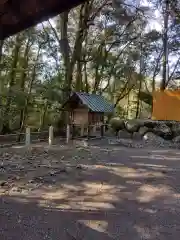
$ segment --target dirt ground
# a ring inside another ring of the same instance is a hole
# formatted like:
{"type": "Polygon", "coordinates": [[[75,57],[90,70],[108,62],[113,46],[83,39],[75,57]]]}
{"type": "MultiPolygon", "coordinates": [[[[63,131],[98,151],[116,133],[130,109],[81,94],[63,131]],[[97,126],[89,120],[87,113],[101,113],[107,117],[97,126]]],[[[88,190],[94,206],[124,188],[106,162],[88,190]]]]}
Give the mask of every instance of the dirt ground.
{"type": "Polygon", "coordinates": [[[83,147],[57,146],[50,149],[44,149],[41,147],[37,147],[31,150],[13,149],[5,150],[1,150],[0,155],[1,164],[0,167],[0,240],[42,240],[46,239],[57,240],[90,240],[94,239],[103,240],[109,239],[134,240],[145,239],[150,240],[179,239],[180,231],[180,151],[172,150],[154,150],[121,148],[116,146],[110,148],[106,147],[95,146],[83,147]]]}

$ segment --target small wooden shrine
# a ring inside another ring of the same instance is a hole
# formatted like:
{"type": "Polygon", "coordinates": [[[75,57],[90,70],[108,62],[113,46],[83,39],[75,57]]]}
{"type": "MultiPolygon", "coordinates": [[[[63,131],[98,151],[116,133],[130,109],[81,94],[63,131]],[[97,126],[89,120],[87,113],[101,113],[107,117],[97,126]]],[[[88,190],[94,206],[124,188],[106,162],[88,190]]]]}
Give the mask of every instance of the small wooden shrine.
{"type": "Polygon", "coordinates": [[[64,108],[70,113],[70,126],[71,124],[74,128],[76,127],[80,127],[81,129],[81,136],[85,130],[85,129],[89,132],[94,128],[103,126],[104,122],[104,118],[106,114],[111,113],[113,112],[114,108],[113,104],[110,104],[103,96],[95,94],[91,94],[82,92],[73,92],[67,102],[64,104],[64,108]]]}

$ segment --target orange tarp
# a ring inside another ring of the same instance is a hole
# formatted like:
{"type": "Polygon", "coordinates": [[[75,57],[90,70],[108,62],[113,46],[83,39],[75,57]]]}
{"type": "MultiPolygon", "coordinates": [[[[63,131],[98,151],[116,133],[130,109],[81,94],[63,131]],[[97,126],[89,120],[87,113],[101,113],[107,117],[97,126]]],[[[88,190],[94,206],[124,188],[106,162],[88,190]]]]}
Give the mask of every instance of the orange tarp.
{"type": "Polygon", "coordinates": [[[157,120],[173,120],[180,121],[180,90],[165,90],[164,92],[160,91],[157,91],[153,93],[153,108],[152,119],[157,120]]]}

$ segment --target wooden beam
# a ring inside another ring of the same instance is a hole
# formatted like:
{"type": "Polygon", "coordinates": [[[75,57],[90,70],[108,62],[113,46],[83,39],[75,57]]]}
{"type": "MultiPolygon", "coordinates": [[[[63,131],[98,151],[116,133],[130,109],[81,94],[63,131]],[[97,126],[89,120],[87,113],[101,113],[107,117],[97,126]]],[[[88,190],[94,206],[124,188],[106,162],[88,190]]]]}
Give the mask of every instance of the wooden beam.
{"type": "Polygon", "coordinates": [[[2,40],[7,37],[8,37],[28,28],[57,15],[74,7],[86,1],[84,0],[65,0],[67,1],[61,0],[52,0],[50,4],[44,4],[44,6],[42,0],[37,1],[37,5],[38,9],[33,9],[35,10],[31,14],[27,12],[29,10],[24,10],[20,8],[21,4],[25,5],[25,2],[29,6],[30,2],[29,0],[24,0],[23,3],[22,2],[22,0],[11,0],[1,4],[1,0],[0,1],[0,9],[2,9],[0,15],[0,40],[2,40]],[[7,23],[3,20],[5,15],[9,14],[10,13],[12,17],[11,19],[16,18],[19,20],[14,23],[10,24],[9,22],[7,23]],[[38,3],[39,1],[40,5],[38,3]]]}

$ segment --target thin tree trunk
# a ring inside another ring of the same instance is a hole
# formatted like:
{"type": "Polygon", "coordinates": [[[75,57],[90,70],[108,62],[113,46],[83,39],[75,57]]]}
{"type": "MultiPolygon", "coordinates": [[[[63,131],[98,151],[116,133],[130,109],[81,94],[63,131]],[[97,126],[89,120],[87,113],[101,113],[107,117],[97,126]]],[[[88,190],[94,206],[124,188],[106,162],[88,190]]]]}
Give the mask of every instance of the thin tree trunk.
{"type": "MultiPolygon", "coordinates": [[[[0,81],[1,81],[0,84],[0,95],[3,91],[4,86],[4,82],[3,79],[1,79],[2,67],[2,61],[3,51],[3,47],[4,41],[2,40],[0,40],[0,81]]],[[[2,102],[2,97],[0,97],[0,104],[2,107],[3,103],[2,105],[3,100],[2,102]]],[[[0,113],[0,117],[2,117],[2,112],[3,112],[1,108],[0,113]]]]}
{"type": "MultiPolygon", "coordinates": [[[[2,64],[2,60],[3,50],[4,41],[2,40],[0,40],[0,64],[2,64]]],[[[0,71],[1,73],[1,69],[0,67],[0,71]]]]}
{"type": "Polygon", "coordinates": [[[168,80],[168,74],[169,76],[168,71],[168,30],[169,14],[169,0],[165,0],[164,18],[164,25],[163,42],[163,67],[162,76],[162,80],[160,84],[160,90],[163,91],[166,89],[166,84],[168,80]]]}
{"type": "Polygon", "coordinates": [[[127,81],[124,86],[120,95],[118,96],[114,105],[114,108],[116,108],[120,101],[131,92],[134,86],[133,84],[130,88],[129,87],[127,92],[126,90],[128,86],[129,82],[127,81]]]}
{"type": "Polygon", "coordinates": [[[126,119],[130,118],[129,117],[129,113],[130,101],[130,92],[128,95],[127,108],[126,115],[126,119]]]}
{"type": "Polygon", "coordinates": [[[89,91],[88,77],[87,74],[87,64],[85,61],[84,66],[84,76],[85,88],[85,92],[88,93],[89,91]]]}
{"type": "Polygon", "coordinates": [[[83,90],[82,79],[82,67],[81,62],[79,59],[77,62],[77,66],[76,81],[76,85],[75,90],[79,92],[79,91],[83,90]]]}
{"type": "Polygon", "coordinates": [[[159,54],[158,58],[156,59],[156,63],[153,74],[152,81],[152,94],[156,89],[156,77],[158,73],[157,71],[159,66],[159,63],[162,57],[162,51],[163,53],[162,49],[161,52],[159,54]]]}
{"type": "Polygon", "coordinates": [[[44,127],[46,114],[48,109],[48,101],[46,101],[45,105],[42,110],[42,114],[40,116],[40,126],[38,131],[40,132],[44,127]]]}
{"type": "Polygon", "coordinates": [[[136,120],[139,116],[140,112],[140,95],[142,87],[143,73],[143,66],[144,62],[142,44],[141,42],[140,51],[140,63],[139,78],[139,85],[137,97],[138,98],[137,101],[136,114],[135,118],[136,116],[136,120]]]}
{"type": "Polygon", "coordinates": [[[137,101],[136,114],[136,120],[139,116],[140,112],[140,94],[142,87],[142,79],[140,79],[139,84],[138,95],[137,96],[138,100],[137,101]]]}
{"type": "Polygon", "coordinates": [[[168,85],[173,78],[174,75],[179,65],[180,61],[180,56],[177,60],[177,61],[170,76],[168,77],[168,81],[166,83],[166,87],[168,87],[168,85]]]}

